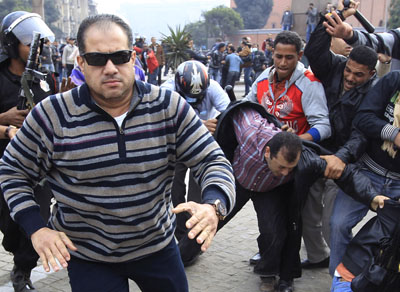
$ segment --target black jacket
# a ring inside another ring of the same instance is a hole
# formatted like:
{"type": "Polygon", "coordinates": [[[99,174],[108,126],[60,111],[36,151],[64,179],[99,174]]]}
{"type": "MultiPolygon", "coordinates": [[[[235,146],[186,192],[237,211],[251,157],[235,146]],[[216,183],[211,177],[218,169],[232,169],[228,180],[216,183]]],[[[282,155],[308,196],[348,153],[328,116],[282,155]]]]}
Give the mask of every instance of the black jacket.
{"type": "Polygon", "coordinates": [[[342,87],[343,73],[347,62],[347,58],[341,55],[337,55],[330,51],[331,37],[326,31],[322,23],[324,19],[323,17],[312,34],[308,43],[305,49],[305,54],[309,61],[312,70],[315,75],[322,83],[324,87],[328,105],[329,115],[332,132],[331,137],[321,142],[322,145],[331,151],[345,163],[351,163],[357,161],[365,149],[365,139],[361,133],[352,127],[352,122],[359,106],[373,84],[376,83],[376,77],[371,78],[369,81],[362,85],[346,92],[341,96],[343,88],[342,87]]]}
{"type": "MultiPolygon", "coordinates": [[[[283,194],[288,197],[288,201],[290,218],[288,218],[288,235],[281,261],[281,278],[288,279],[301,276],[300,261],[299,253],[301,245],[301,238],[302,234],[301,225],[301,211],[304,205],[310,187],[318,178],[323,177],[326,166],[326,161],[320,158],[319,155],[330,154],[329,152],[317,144],[309,141],[303,141],[303,148],[299,162],[294,171],[293,195],[283,194]]],[[[257,103],[242,100],[234,102],[219,116],[216,130],[214,136],[228,159],[232,161],[235,148],[238,144],[234,134],[232,119],[233,114],[236,109],[244,107],[249,107],[255,109],[265,118],[279,127],[281,124],[275,117],[267,113],[264,107],[257,103]]],[[[335,181],[339,186],[347,194],[369,206],[373,198],[378,194],[372,186],[368,178],[364,176],[354,164],[348,164],[345,169],[340,179],[335,181]]]]}
{"type": "MultiPolygon", "coordinates": [[[[13,74],[8,70],[9,60],[0,63],[0,113],[6,112],[17,105],[19,101],[19,94],[21,86],[20,81],[21,77],[13,74]]],[[[57,87],[55,79],[53,74],[48,74],[45,81],[41,83],[37,80],[32,81],[32,87],[31,89],[34,95],[34,99],[35,103],[37,103],[46,97],[53,94],[57,93],[57,87]]],[[[8,144],[9,140],[5,139],[0,139],[0,156],[2,156],[5,149],[8,144]]]]}
{"type": "Polygon", "coordinates": [[[400,174],[400,151],[397,151],[395,158],[390,157],[387,152],[382,150],[381,147],[384,140],[390,140],[390,136],[396,135],[398,131],[398,127],[393,127],[394,113],[395,101],[399,99],[400,89],[400,71],[393,71],[381,78],[379,82],[369,91],[360,107],[354,120],[354,125],[368,138],[368,142],[366,151],[372,160],[387,170],[400,174]]]}
{"type": "Polygon", "coordinates": [[[352,240],[346,248],[346,252],[342,260],[345,267],[356,276],[360,275],[362,272],[367,274],[369,279],[371,280],[375,278],[381,279],[385,276],[382,272],[382,270],[376,270],[376,267],[371,266],[372,260],[377,254],[381,244],[386,239],[393,238],[393,235],[397,227],[398,222],[400,222],[400,202],[392,200],[387,200],[383,209],[377,209],[377,216],[373,217],[366,223],[352,240]],[[374,275],[376,271],[379,275],[374,275]]]}

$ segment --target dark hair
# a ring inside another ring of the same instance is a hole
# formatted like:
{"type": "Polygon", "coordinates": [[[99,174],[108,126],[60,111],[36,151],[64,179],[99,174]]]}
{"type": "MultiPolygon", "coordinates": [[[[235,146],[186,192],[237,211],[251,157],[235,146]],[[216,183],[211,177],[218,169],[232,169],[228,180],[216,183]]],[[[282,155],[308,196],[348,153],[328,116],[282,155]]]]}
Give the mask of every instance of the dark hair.
{"type": "Polygon", "coordinates": [[[219,43],[217,46],[217,50],[220,50],[221,48],[226,46],[225,43],[219,43]]]}
{"type": "Polygon", "coordinates": [[[302,144],[301,140],[298,136],[293,133],[287,132],[281,132],[275,135],[274,135],[272,139],[268,141],[267,145],[270,149],[270,158],[277,157],[280,150],[282,150],[282,154],[286,161],[290,163],[294,162],[298,156],[302,149],[302,144]]]}
{"type": "Polygon", "coordinates": [[[365,46],[358,46],[354,48],[353,48],[350,53],[348,58],[362,65],[366,65],[367,66],[369,70],[374,70],[378,59],[378,55],[377,54],[374,50],[369,47],[365,46]]]}
{"type": "Polygon", "coordinates": [[[274,49],[279,43],[287,45],[294,45],[298,54],[302,50],[303,45],[302,40],[299,35],[295,32],[291,31],[281,31],[276,37],[274,41],[274,49]]]}
{"type": "Polygon", "coordinates": [[[234,53],[235,51],[235,47],[232,45],[231,45],[227,47],[231,50],[230,51],[234,53]]]}
{"type": "Polygon", "coordinates": [[[90,16],[84,19],[80,25],[78,30],[77,39],[78,48],[81,55],[85,53],[85,44],[84,42],[85,38],[85,34],[89,27],[93,25],[99,26],[103,26],[105,30],[109,29],[109,25],[113,23],[119,25],[124,32],[125,32],[128,39],[128,48],[130,48],[133,43],[133,38],[131,29],[128,24],[119,17],[115,15],[107,14],[100,14],[98,15],[90,16]]]}

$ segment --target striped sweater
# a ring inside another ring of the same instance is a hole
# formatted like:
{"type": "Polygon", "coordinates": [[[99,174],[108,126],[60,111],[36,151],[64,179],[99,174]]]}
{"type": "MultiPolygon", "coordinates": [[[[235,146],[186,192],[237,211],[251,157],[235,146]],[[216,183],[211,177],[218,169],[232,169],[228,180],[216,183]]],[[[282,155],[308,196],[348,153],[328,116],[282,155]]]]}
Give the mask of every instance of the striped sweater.
{"type": "Polygon", "coordinates": [[[0,163],[0,182],[13,219],[21,225],[29,235],[45,226],[39,214],[39,208],[33,199],[32,185],[43,177],[47,178],[57,203],[50,218],[50,227],[66,233],[79,250],[71,254],[83,259],[107,262],[121,262],[133,260],[159,251],[169,243],[174,234],[175,216],[172,212],[172,207],[170,191],[176,162],[182,162],[192,169],[203,190],[208,186],[216,186],[226,194],[228,206],[234,206],[234,180],[231,167],[218,145],[192,109],[177,93],[136,81],[134,93],[129,111],[121,126],[109,115],[93,102],[86,84],[65,93],[51,96],[39,103],[26,118],[24,125],[9,145],[0,163]]]}

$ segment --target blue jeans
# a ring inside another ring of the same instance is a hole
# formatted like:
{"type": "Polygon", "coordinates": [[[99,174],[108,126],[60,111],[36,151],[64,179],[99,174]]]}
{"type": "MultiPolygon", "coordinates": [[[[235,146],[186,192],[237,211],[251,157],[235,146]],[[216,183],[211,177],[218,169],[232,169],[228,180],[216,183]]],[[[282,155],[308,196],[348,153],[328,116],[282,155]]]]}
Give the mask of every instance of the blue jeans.
{"type": "Polygon", "coordinates": [[[311,34],[314,30],[316,26],[316,24],[307,24],[306,33],[306,42],[308,42],[311,34]]]}
{"type": "Polygon", "coordinates": [[[153,72],[148,74],[148,83],[155,85],[158,85],[157,80],[158,73],[159,67],[157,67],[153,72]]]}
{"type": "Polygon", "coordinates": [[[351,282],[345,281],[341,281],[341,278],[339,278],[335,276],[332,281],[331,292],[352,292],[351,286],[351,282]]]}
{"type": "Polygon", "coordinates": [[[245,90],[245,94],[246,96],[249,92],[250,88],[252,84],[251,76],[252,68],[253,67],[247,67],[243,69],[244,71],[244,76],[245,90]]]}
{"type": "Polygon", "coordinates": [[[218,68],[211,68],[210,66],[209,70],[210,78],[218,82],[219,83],[220,83],[221,77],[221,70],[218,68]]]}
{"type": "Polygon", "coordinates": [[[42,67],[46,69],[47,71],[51,72],[55,72],[55,68],[53,64],[42,64],[42,67]]]}
{"type": "MultiPolygon", "coordinates": [[[[329,269],[330,274],[333,275],[336,268],[340,263],[348,245],[352,238],[352,228],[361,221],[368,211],[369,207],[353,199],[341,190],[339,190],[335,200],[333,210],[330,221],[330,247],[331,251],[329,269]]],[[[370,179],[373,186],[378,193],[394,199],[400,198],[400,180],[396,180],[378,175],[366,169],[361,170],[361,172],[370,179]]]]}
{"type": "Polygon", "coordinates": [[[134,280],[142,292],[161,292],[165,291],[180,292],[189,292],[187,279],[177,246],[173,238],[170,243],[163,249],[149,256],[134,261],[117,263],[92,262],[72,257],[68,264],[68,271],[72,292],[90,291],[129,292],[128,279],[134,280]]]}
{"type": "Polygon", "coordinates": [[[285,31],[289,31],[291,27],[291,25],[285,25],[285,23],[282,27],[282,30],[285,31]]]}

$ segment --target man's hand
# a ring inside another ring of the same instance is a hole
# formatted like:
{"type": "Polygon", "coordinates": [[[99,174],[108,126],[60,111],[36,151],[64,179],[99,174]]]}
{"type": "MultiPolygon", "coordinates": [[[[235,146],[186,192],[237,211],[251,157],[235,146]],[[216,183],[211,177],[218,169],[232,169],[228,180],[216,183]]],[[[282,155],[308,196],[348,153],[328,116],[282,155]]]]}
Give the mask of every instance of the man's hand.
{"type": "Polygon", "coordinates": [[[324,175],[326,178],[335,179],[339,179],[341,176],[344,170],[346,165],[341,159],[334,155],[327,155],[323,156],[319,156],[327,162],[327,165],[325,170],[324,175]]]}
{"type": "Polygon", "coordinates": [[[385,200],[389,200],[390,198],[380,195],[376,195],[378,196],[375,196],[371,203],[371,207],[375,212],[378,208],[383,208],[384,206],[384,202],[385,200]]]}
{"type": "Polygon", "coordinates": [[[77,86],[72,82],[71,77],[67,77],[69,78],[67,79],[64,77],[63,76],[61,84],[60,93],[68,91],[71,89],[75,88],[77,86]]]}
{"type": "Polygon", "coordinates": [[[391,62],[392,58],[392,57],[383,53],[378,53],[378,60],[382,63],[387,64],[391,62]]]}
{"type": "Polygon", "coordinates": [[[345,10],[344,9],[343,0],[339,1],[338,0],[338,5],[337,9],[342,12],[343,17],[346,19],[352,15],[354,15],[355,14],[358,7],[360,3],[361,2],[358,2],[351,0],[350,3],[349,7],[345,10]]]}
{"type": "Polygon", "coordinates": [[[343,22],[337,14],[336,12],[332,12],[332,18],[329,12],[326,16],[327,21],[324,21],[323,24],[326,29],[326,32],[332,36],[344,39],[350,39],[353,35],[353,28],[347,23],[343,22]]]}
{"type": "Polygon", "coordinates": [[[217,123],[218,120],[214,118],[212,119],[206,120],[202,120],[203,123],[207,128],[211,134],[215,134],[214,133],[216,129],[217,123]]]}
{"type": "Polygon", "coordinates": [[[396,147],[400,148],[400,131],[396,136],[394,142],[394,143],[396,146],[396,147]]]}
{"type": "Polygon", "coordinates": [[[182,203],[175,207],[172,211],[176,214],[183,212],[188,212],[193,216],[186,222],[186,226],[190,231],[188,237],[193,240],[198,234],[200,234],[197,238],[197,243],[202,244],[201,249],[203,252],[207,250],[211,244],[211,242],[214,237],[217,230],[218,222],[219,220],[216,214],[216,210],[212,205],[208,204],[200,204],[193,202],[189,202],[185,203],[182,203]]]}
{"type": "Polygon", "coordinates": [[[22,126],[23,122],[28,114],[30,109],[18,110],[17,107],[13,107],[6,112],[2,114],[2,118],[1,120],[3,125],[11,125],[15,126],[19,128],[22,126]]]}
{"type": "Polygon", "coordinates": [[[56,261],[56,258],[60,264],[63,268],[67,268],[68,264],[67,263],[70,259],[70,255],[67,249],[68,248],[74,251],[78,250],[77,249],[72,242],[65,233],[56,231],[45,227],[38,230],[31,235],[31,239],[33,247],[40,257],[45,271],[47,272],[51,271],[49,265],[51,265],[52,269],[57,272],[60,269],[56,261]]]}
{"type": "Polygon", "coordinates": [[[282,124],[281,130],[284,131],[291,133],[295,133],[295,130],[291,127],[288,126],[290,125],[285,124],[283,126],[282,124]]]}

